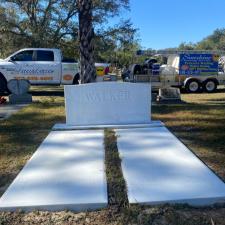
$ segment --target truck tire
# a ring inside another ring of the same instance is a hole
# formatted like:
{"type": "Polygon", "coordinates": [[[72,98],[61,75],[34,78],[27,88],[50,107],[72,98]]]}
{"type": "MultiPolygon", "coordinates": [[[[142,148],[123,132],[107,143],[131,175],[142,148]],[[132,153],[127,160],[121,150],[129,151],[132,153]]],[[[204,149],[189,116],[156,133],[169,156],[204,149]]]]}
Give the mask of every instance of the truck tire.
{"type": "Polygon", "coordinates": [[[212,93],[216,91],[218,83],[216,80],[212,79],[207,79],[209,80],[204,81],[203,86],[204,91],[208,93],[212,93]]]}
{"type": "Polygon", "coordinates": [[[8,92],[7,83],[7,82],[3,75],[1,73],[0,76],[0,93],[3,94],[6,92],[8,92]]]}
{"type": "Polygon", "coordinates": [[[187,81],[185,85],[185,88],[188,93],[198,93],[200,90],[201,86],[200,82],[196,79],[191,79],[187,81]]]}
{"type": "Polygon", "coordinates": [[[73,83],[75,85],[79,85],[79,82],[80,76],[81,75],[77,74],[74,76],[73,83]]]}

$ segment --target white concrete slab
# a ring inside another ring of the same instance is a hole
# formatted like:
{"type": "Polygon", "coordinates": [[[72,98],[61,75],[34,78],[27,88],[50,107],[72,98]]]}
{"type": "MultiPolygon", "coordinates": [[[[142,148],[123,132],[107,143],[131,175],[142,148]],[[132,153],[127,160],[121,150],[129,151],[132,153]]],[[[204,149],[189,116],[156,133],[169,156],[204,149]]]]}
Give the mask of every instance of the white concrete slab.
{"type": "Polygon", "coordinates": [[[98,82],[100,83],[95,83],[79,85],[66,85],[65,88],[66,125],[80,126],[98,125],[133,124],[147,124],[151,122],[151,88],[149,84],[142,84],[111,82],[98,82]]]}
{"type": "Polygon", "coordinates": [[[112,125],[97,125],[79,126],[75,126],[64,124],[55,124],[52,129],[53,130],[76,130],[91,129],[95,129],[112,128],[116,128],[120,129],[127,128],[139,128],[148,127],[152,127],[165,126],[163,125],[165,124],[160,121],[152,121],[148,124],[132,124],[122,125],[118,124],[112,125]]]}
{"type": "Polygon", "coordinates": [[[119,152],[122,158],[122,169],[128,188],[129,203],[155,204],[168,203],[187,203],[193,205],[209,205],[218,202],[225,202],[225,184],[201,161],[186,147],[170,132],[164,127],[157,127],[153,128],[125,129],[117,130],[115,131],[118,136],[117,140],[119,152]]]}
{"type": "Polygon", "coordinates": [[[16,113],[23,108],[29,105],[27,104],[15,104],[17,105],[3,104],[5,105],[0,105],[0,120],[6,119],[10,117],[11,115],[16,113]]]}
{"type": "Polygon", "coordinates": [[[104,147],[103,142],[104,136],[104,132],[100,130],[89,131],[55,131],[50,133],[10,186],[0,199],[0,210],[5,211],[12,211],[19,208],[28,211],[36,209],[45,210],[62,210],[66,209],[80,211],[91,209],[97,209],[107,206],[107,187],[105,175],[104,160],[104,147]]]}

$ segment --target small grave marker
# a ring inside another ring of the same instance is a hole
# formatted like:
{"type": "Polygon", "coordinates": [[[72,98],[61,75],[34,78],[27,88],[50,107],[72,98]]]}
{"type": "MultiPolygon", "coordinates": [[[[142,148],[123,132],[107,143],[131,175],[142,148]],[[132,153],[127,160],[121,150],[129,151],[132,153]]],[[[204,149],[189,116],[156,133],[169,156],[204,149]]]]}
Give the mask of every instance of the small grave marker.
{"type": "Polygon", "coordinates": [[[28,93],[30,86],[29,82],[26,80],[21,80],[13,79],[8,82],[7,86],[9,90],[12,94],[9,95],[9,102],[12,104],[23,104],[32,102],[32,95],[28,93]]]}

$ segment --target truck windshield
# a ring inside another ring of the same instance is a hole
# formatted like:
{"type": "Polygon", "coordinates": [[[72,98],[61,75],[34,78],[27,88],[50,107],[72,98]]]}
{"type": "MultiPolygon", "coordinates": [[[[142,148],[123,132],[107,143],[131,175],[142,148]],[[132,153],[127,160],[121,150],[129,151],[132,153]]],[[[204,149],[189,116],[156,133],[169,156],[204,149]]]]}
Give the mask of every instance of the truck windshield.
{"type": "Polygon", "coordinates": [[[32,61],[33,59],[33,51],[31,50],[27,50],[25,51],[19,52],[19,53],[11,57],[13,58],[10,58],[14,61],[32,61]]]}

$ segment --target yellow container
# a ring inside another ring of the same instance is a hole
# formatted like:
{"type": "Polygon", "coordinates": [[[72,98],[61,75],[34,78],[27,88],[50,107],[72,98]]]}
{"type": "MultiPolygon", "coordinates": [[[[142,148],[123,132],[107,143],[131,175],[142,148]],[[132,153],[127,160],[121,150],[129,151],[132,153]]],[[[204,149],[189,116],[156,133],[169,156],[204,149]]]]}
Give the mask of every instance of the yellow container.
{"type": "MultiPolygon", "coordinates": [[[[95,63],[96,71],[97,76],[102,76],[106,75],[106,69],[107,67],[110,68],[110,64],[106,63],[95,63]]],[[[108,72],[110,72],[109,70],[108,72]]]]}
{"type": "Polygon", "coordinates": [[[96,72],[97,76],[104,76],[105,74],[105,67],[101,66],[97,66],[96,68],[96,72]]]}

